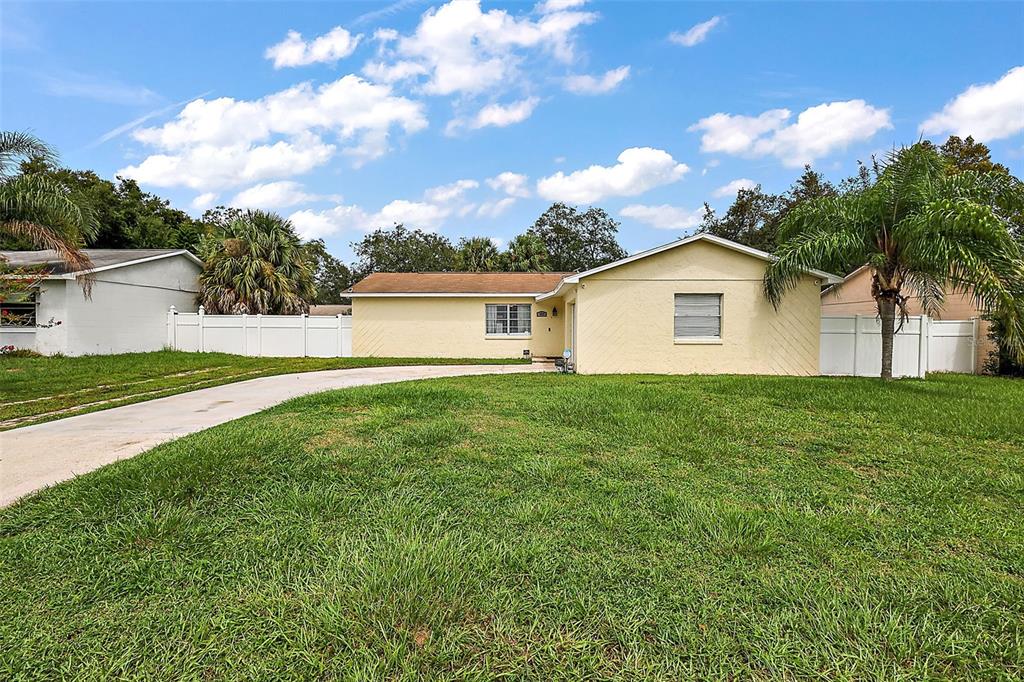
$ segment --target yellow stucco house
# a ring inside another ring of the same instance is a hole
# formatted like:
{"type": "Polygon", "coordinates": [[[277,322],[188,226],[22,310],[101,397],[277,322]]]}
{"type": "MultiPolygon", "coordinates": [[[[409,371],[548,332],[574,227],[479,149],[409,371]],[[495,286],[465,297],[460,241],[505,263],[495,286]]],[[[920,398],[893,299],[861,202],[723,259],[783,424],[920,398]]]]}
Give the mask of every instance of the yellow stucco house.
{"type": "Polygon", "coordinates": [[[392,357],[558,357],[569,348],[579,373],[722,373],[818,375],[821,286],[841,281],[839,277],[810,269],[776,311],[762,294],[763,275],[772,255],[712,235],[698,234],[580,273],[374,273],[352,287],[353,355],[392,357]]]}

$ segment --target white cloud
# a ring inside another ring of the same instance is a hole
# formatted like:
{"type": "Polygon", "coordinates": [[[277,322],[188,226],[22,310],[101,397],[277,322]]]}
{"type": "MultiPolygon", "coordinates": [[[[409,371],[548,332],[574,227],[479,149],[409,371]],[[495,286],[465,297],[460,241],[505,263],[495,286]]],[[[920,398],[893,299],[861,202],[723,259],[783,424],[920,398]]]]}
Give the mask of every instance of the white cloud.
{"type": "Polygon", "coordinates": [[[256,100],[237,100],[226,97],[209,100],[201,98],[188,103],[174,119],[160,127],[135,129],[132,137],[161,151],[117,173],[157,186],[187,186],[209,191],[274,178],[283,178],[303,173],[328,161],[338,148],[321,140],[320,133],[337,134],[344,154],[354,157],[356,164],[381,156],[389,150],[392,129],[397,128],[410,135],[427,127],[423,104],[392,93],[390,86],[371,83],[351,74],[315,88],[306,82],[256,100]]]}
{"type": "Polygon", "coordinates": [[[625,149],[618,157],[616,165],[610,167],[594,165],[567,175],[561,171],[538,181],[537,192],[542,198],[573,203],[585,203],[597,201],[610,196],[635,196],[655,187],[679,181],[689,169],[686,165],[675,161],[672,156],[663,150],[645,147],[625,149]]]}
{"type": "Polygon", "coordinates": [[[375,212],[366,211],[362,206],[341,204],[320,211],[306,210],[295,211],[289,218],[295,225],[301,237],[305,239],[323,237],[350,230],[367,231],[383,227],[387,228],[396,223],[402,223],[411,228],[433,231],[439,228],[447,217],[454,215],[464,217],[477,210],[477,204],[465,202],[465,193],[479,187],[479,182],[469,179],[461,179],[448,184],[430,188],[424,191],[424,201],[412,201],[404,199],[393,200],[375,212]]]}
{"type": "Polygon", "coordinates": [[[528,185],[528,177],[524,174],[519,174],[507,171],[486,180],[486,184],[493,189],[504,193],[510,196],[525,198],[530,196],[530,191],[528,185]]]}
{"type": "Polygon", "coordinates": [[[510,196],[494,201],[485,202],[480,205],[476,212],[479,217],[495,218],[499,216],[509,209],[518,199],[510,196]]]}
{"type": "Polygon", "coordinates": [[[216,193],[208,192],[199,195],[194,198],[191,203],[192,208],[196,210],[203,210],[212,207],[218,196],[216,193]]]}
{"type": "Polygon", "coordinates": [[[413,202],[405,200],[395,200],[384,206],[371,220],[371,227],[389,226],[395,223],[403,223],[411,227],[427,230],[433,230],[440,226],[444,218],[448,216],[450,211],[444,207],[425,202],[413,202]]]}
{"type": "Polygon", "coordinates": [[[617,88],[630,74],[630,66],[623,66],[608,71],[599,78],[591,75],[575,75],[566,78],[564,83],[566,90],[578,94],[590,95],[607,93],[617,88]]]}
{"type": "Polygon", "coordinates": [[[1002,139],[1020,133],[1024,128],[1024,66],[1019,66],[1010,70],[994,83],[972,85],[945,105],[942,110],[929,117],[920,127],[921,134],[930,135],[948,132],[962,137],[971,136],[978,140],[987,141],[1002,139]]]}
{"type": "Polygon", "coordinates": [[[719,166],[721,162],[717,159],[709,159],[702,170],[700,175],[705,176],[708,172],[708,171],[719,166]]]}
{"type": "Polygon", "coordinates": [[[318,63],[333,63],[350,55],[354,52],[362,37],[361,35],[353,35],[339,25],[327,33],[308,42],[304,40],[299,32],[289,31],[283,41],[268,48],[265,53],[265,58],[273,60],[275,69],[302,66],[318,63]]]}
{"type": "Polygon", "coordinates": [[[728,183],[720,187],[713,191],[712,195],[716,197],[732,197],[736,195],[740,189],[751,189],[757,186],[758,183],[750,179],[744,178],[739,178],[728,183]]]}
{"type": "Polygon", "coordinates": [[[133,178],[141,183],[161,187],[185,186],[198,190],[220,189],[273,178],[300,175],[326,163],[335,151],[334,145],[325,144],[315,135],[305,134],[286,141],[263,145],[236,144],[221,146],[206,144],[191,146],[177,153],[151,155],[138,164],[120,169],[115,175],[133,178]]]}
{"type": "Polygon", "coordinates": [[[369,217],[363,209],[358,206],[348,205],[339,205],[332,208],[320,211],[315,211],[307,209],[294,212],[288,218],[292,223],[300,237],[305,240],[321,238],[345,231],[352,230],[364,230],[369,229],[369,217]]]}
{"type": "Polygon", "coordinates": [[[427,74],[427,68],[420,63],[409,61],[399,61],[391,64],[383,62],[367,62],[363,68],[363,74],[375,81],[383,83],[392,83],[427,74]]]}
{"type": "Polygon", "coordinates": [[[716,152],[757,157],[772,155],[780,159],[784,165],[798,167],[846,147],[851,143],[869,139],[881,130],[893,128],[889,110],[874,107],[863,100],[850,100],[822,104],[806,109],[798,115],[796,121],[785,125],[792,117],[791,111],[784,109],[769,110],[755,117],[720,113],[704,118],[687,129],[692,132],[702,131],[701,150],[705,152],[716,152]]]}
{"type": "Polygon", "coordinates": [[[392,201],[373,214],[356,205],[340,205],[320,211],[306,209],[294,212],[289,218],[302,239],[320,238],[351,230],[367,231],[382,227],[387,229],[396,223],[404,223],[407,227],[431,231],[436,230],[451,213],[448,208],[426,202],[415,202],[402,199],[392,201]]]}
{"type": "Polygon", "coordinates": [[[314,135],[307,134],[295,137],[292,141],[281,141],[265,145],[238,144],[222,146],[203,144],[193,146],[174,154],[157,154],[149,156],[137,165],[122,168],[115,174],[135,179],[141,183],[161,187],[185,186],[198,190],[220,189],[273,178],[299,175],[325,163],[332,157],[336,147],[324,143],[314,135]]]}
{"type": "Polygon", "coordinates": [[[522,78],[520,66],[529,55],[549,55],[562,62],[570,62],[574,56],[575,31],[579,27],[596,21],[597,15],[589,12],[573,11],[568,6],[556,7],[535,19],[528,16],[516,17],[501,9],[481,10],[479,0],[454,0],[437,8],[432,8],[423,14],[415,31],[407,36],[391,31],[378,33],[382,56],[388,60],[370,68],[373,78],[424,75],[423,92],[434,95],[477,94],[493,89],[502,89],[522,78]],[[416,70],[409,64],[418,64],[421,70],[416,70]]]}
{"type": "MultiPolygon", "coordinates": [[[[507,104],[486,104],[467,125],[471,128],[476,130],[490,126],[501,128],[525,121],[531,116],[541,100],[537,97],[529,97],[507,104]]],[[[450,129],[455,130],[462,123],[457,120],[450,123],[450,129]]]]}
{"type": "Polygon", "coordinates": [[[691,132],[703,131],[701,139],[701,151],[711,153],[719,152],[731,154],[747,153],[760,136],[778,129],[791,115],[791,111],[784,109],[773,109],[765,112],[756,117],[718,113],[702,119],[687,129],[691,132]]]}
{"type": "Polygon", "coordinates": [[[585,4],[587,0],[546,0],[537,6],[538,13],[544,14],[562,11],[574,8],[579,7],[585,4]]]}
{"type": "Polygon", "coordinates": [[[620,212],[621,216],[633,219],[659,229],[690,229],[699,225],[703,218],[704,213],[703,209],[690,210],[665,204],[661,205],[652,205],[632,204],[623,208],[620,212]]]}
{"type": "Polygon", "coordinates": [[[469,179],[461,179],[449,184],[428,189],[425,193],[425,198],[434,203],[447,203],[460,200],[467,190],[479,188],[479,182],[469,179]]]}
{"type": "Polygon", "coordinates": [[[673,32],[669,35],[669,40],[674,43],[687,47],[692,47],[704,41],[707,37],[711,30],[720,24],[721,20],[721,16],[715,16],[704,22],[695,25],[683,33],[673,32]]]}
{"type": "Polygon", "coordinates": [[[230,206],[246,209],[272,209],[293,206],[300,203],[328,199],[338,201],[340,197],[333,195],[318,195],[305,192],[301,184],[293,181],[279,181],[254,185],[240,192],[229,202],[230,206]]]}

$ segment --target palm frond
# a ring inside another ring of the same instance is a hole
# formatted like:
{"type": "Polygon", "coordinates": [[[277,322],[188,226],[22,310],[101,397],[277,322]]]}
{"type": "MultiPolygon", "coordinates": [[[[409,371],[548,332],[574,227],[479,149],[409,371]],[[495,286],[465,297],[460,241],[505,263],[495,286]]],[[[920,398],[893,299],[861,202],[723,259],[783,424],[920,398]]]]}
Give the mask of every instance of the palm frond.
{"type": "Polygon", "coordinates": [[[78,244],[68,240],[65,236],[58,233],[45,226],[28,221],[15,220],[3,222],[2,228],[14,236],[24,238],[41,249],[53,250],[70,273],[84,273],[77,278],[82,287],[86,297],[90,297],[93,276],[89,271],[93,269],[93,264],[87,255],[79,249],[78,244]]]}
{"type": "Polygon", "coordinates": [[[40,158],[49,163],[55,163],[58,157],[56,151],[49,145],[30,133],[23,131],[0,131],[0,177],[6,178],[14,175],[16,163],[19,159],[25,160],[35,158],[40,158]]]}
{"type": "Polygon", "coordinates": [[[48,226],[53,230],[63,233],[69,238],[78,237],[87,238],[95,236],[100,226],[93,211],[74,200],[65,186],[47,177],[39,175],[19,175],[0,182],[0,223],[6,219],[25,220],[48,226]]]}
{"type": "Polygon", "coordinates": [[[763,281],[764,293],[774,307],[778,308],[785,293],[798,283],[800,279],[806,275],[806,270],[822,268],[824,263],[849,262],[860,258],[865,252],[862,234],[855,230],[818,228],[820,229],[803,231],[801,239],[785,242],[775,253],[776,259],[767,267],[763,281]]]}

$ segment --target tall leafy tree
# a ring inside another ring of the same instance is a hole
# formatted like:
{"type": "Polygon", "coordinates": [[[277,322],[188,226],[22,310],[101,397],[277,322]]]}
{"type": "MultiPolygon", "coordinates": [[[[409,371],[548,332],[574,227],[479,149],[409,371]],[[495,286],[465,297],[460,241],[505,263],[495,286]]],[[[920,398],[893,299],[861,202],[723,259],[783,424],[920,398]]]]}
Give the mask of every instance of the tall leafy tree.
{"type": "Polygon", "coordinates": [[[499,252],[492,240],[486,237],[465,237],[459,240],[455,257],[455,269],[459,271],[478,272],[500,270],[502,266],[499,257],[499,252]]]}
{"type": "Polygon", "coordinates": [[[409,229],[398,223],[393,228],[387,229],[380,228],[367,235],[361,240],[351,244],[357,258],[354,268],[355,279],[360,279],[374,272],[410,272],[451,271],[455,269],[456,251],[448,239],[440,235],[415,229],[409,229]]]}
{"type": "MultiPolygon", "coordinates": [[[[0,234],[33,248],[54,250],[70,272],[91,269],[91,262],[81,249],[89,238],[98,232],[98,223],[92,210],[77,199],[66,185],[55,179],[22,171],[19,163],[33,159],[40,159],[47,163],[56,163],[57,155],[53,148],[31,134],[15,131],[0,131],[0,234]]],[[[89,282],[86,278],[83,282],[87,292],[89,282]]]]}
{"type": "Polygon", "coordinates": [[[545,242],[534,234],[526,233],[517,236],[510,241],[506,249],[500,256],[501,269],[508,271],[521,272],[542,272],[551,270],[550,261],[545,242]]]}
{"type": "Polygon", "coordinates": [[[50,160],[37,157],[21,163],[21,169],[24,174],[47,179],[66,187],[71,198],[78,204],[88,207],[96,218],[97,232],[86,237],[86,245],[92,248],[182,248],[195,252],[201,237],[210,230],[206,224],[171,206],[167,200],[142,190],[134,180],[119,177],[112,181],[99,177],[95,172],[74,170],[59,167],[50,160]]]}
{"type": "Polygon", "coordinates": [[[547,252],[551,269],[555,271],[580,271],[590,269],[623,258],[629,254],[616,242],[619,224],[602,209],[593,206],[584,212],[558,201],[548,208],[528,230],[528,234],[541,240],[547,252]]]}
{"type": "Polygon", "coordinates": [[[798,282],[806,268],[836,269],[837,265],[853,262],[869,264],[872,275],[872,292],[882,324],[882,378],[891,378],[893,346],[897,317],[905,319],[907,294],[919,296],[926,312],[939,308],[947,291],[971,293],[982,308],[993,312],[1003,326],[1004,340],[1016,358],[1024,355],[1024,301],[1021,297],[1024,268],[1021,249],[1008,232],[1010,216],[1024,208],[1024,188],[1019,180],[1003,173],[967,170],[951,175],[949,162],[930,144],[920,143],[897,151],[878,164],[875,176],[864,187],[802,203],[784,218],[779,232],[783,240],[765,274],[764,285],[766,296],[777,307],[786,292],[798,282]]]}
{"type": "Polygon", "coordinates": [[[224,228],[225,235],[217,249],[209,255],[199,278],[199,301],[208,313],[223,314],[296,314],[308,312],[309,303],[316,295],[313,271],[291,223],[275,214],[262,211],[247,211],[224,228]]]}
{"type": "Polygon", "coordinates": [[[782,196],[764,192],[760,184],[752,188],[739,188],[735,200],[720,218],[709,204],[705,203],[705,213],[700,231],[766,251],[774,250],[777,235],[779,218],[786,202],[782,196]]]}
{"type": "Polygon", "coordinates": [[[763,192],[761,184],[749,189],[740,189],[734,201],[721,217],[705,202],[705,215],[699,231],[718,236],[771,253],[777,247],[779,226],[784,217],[800,203],[817,198],[834,195],[837,189],[810,166],[805,166],[804,171],[785,194],[779,195],[763,192]]]}
{"type": "Polygon", "coordinates": [[[957,136],[950,136],[947,140],[939,149],[940,153],[949,163],[949,172],[954,173],[967,170],[979,172],[994,172],[1009,174],[1008,168],[1001,164],[993,162],[990,149],[984,143],[978,142],[971,136],[962,139],[957,136]]]}
{"type": "Polygon", "coordinates": [[[346,265],[327,251],[325,243],[321,238],[306,243],[302,246],[305,257],[313,272],[316,295],[312,303],[319,304],[338,304],[348,300],[345,292],[353,283],[351,271],[346,265]]]}

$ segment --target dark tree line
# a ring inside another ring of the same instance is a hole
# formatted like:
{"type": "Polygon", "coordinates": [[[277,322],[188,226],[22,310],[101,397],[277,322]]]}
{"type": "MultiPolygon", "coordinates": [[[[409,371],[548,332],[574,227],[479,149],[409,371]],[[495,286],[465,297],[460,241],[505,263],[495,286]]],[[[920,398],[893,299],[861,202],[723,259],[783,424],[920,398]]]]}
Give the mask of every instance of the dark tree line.
{"type": "Polygon", "coordinates": [[[444,236],[399,225],[389,228],[381,228],[352,244],[357,260],[352,269],[357,279],[374,272],[475,271],[548,271],[569,272],[586,270],[625,257],[626,251],[616,242],[619,224],[602,209],[594,207],[583,210],[561,203],[554,203],[524,233],[514,237],[502,251],[488,237],[464,237],[454,244],[444,236]]]}

